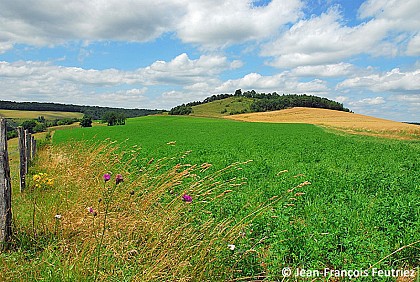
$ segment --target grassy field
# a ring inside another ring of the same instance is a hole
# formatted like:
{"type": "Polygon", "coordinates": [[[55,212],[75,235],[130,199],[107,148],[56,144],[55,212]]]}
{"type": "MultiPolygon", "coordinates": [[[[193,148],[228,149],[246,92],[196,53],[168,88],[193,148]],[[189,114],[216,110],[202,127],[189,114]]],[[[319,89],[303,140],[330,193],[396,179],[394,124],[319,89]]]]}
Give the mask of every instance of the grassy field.
{"type": "Polygon", "coordinates": [[[236,114],[245,111],[249,112],[253,99],[242,97],[232,97],[199,105],[191,107],[193,108],[192,116],[209,117],[220,117],[230,115],[231,112],[236,114]]]}
{"type": "Polygon", "coordinates": [[[55,178],[54,187],[32,193],[15,194],[16,252],[2,257],[3,276],[21,280],[42,279],[52,281],[94,280],[189,281],[249,279],[281,280],[282,267],[313,269],[367,269],[371,267],[386,269],[412,269],[420,265],[419,244],[412,244],[420,241],[420,142],[391,140],[362,136],[333,134],[313,125],[300,124],[250,123],[227,120],[186,117],[155,116],[127,120],[126,126],[69,129],[55,132],[53,147],[44,150],[32,173],[45,172],[55,178]],[[125,183],[114,190],[101,184],[101,175],[109,171],[123,174],[125,183]],[[85,211],[89,205],[99,210],[97,218],[85,211]],[[183,202],[180,198],[185,192],[192,196],[192,203],[183,202]],[[63,215],[60,221],[54,218],[55,214],[63,215]],[[235,244],[234,251],[227,247],[235,244]]]}
{"type": "Polygon", "coordinates": [[[352,113],[315,108],[302,108],[298,107],[277,111],[257,113],[250,113],[231,116],[225,118],[242,121],[255,122],[286,123],[306,123],[330,127],[350,133],[370,135],[374,136],[415,139],[420,139],[420,126],[398,122],[352,113]]]}
{"type": "Polygon", "coordinates": [[[11,110],[7,110],[1,109],[0,112],[0,117],[16,119],[35,119],[43,115],[46,120],[51,120],[69,118],[78,118],[78,119],[83,117],[83,113],[69,112],[65,112],[43,111],[29,111],[11,110]]]}

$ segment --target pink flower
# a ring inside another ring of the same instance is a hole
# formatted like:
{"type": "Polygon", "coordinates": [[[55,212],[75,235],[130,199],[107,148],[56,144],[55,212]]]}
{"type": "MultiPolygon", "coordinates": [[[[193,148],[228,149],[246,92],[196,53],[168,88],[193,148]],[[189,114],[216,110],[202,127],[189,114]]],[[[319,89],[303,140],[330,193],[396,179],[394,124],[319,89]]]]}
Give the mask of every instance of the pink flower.
{"type": "Polygon", "coordinates": [[[123,176],[121,174],[117,174],[116,177],[116,183],[117,185],[122,182],[123,182],[123,176]]]}
{"type": "Polygon", "coordinates": [[[105,182],[109,181],[111,178],[110,174],[107,173],[103,175],[103,178],[105,182]]]}
{"type": "Polygon", "coordinates": [[[182,196],[182,200],[186,202],[192,202],[192,197],[189,195],[185,194],[182,196]]]}
{"type": "Polygon", "coordinates": [[[94,216],[97,216],[97,213],[92,207],[88,207],[87,209],[89,213],[90,213],[94,216]]]}

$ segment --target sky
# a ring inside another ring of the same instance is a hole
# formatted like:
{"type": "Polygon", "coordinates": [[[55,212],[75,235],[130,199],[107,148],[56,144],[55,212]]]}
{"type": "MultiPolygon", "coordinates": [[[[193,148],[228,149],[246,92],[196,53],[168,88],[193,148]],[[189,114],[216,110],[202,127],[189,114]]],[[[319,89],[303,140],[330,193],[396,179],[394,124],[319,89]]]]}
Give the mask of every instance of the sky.
{"type": "Polygon", "coordinates": [[[233,93],[238,89],[269,93],[315,95],[339,101],[354,112],[399,121],[420,122],[420,0],[341,0],[89,0],[0,0],[0,100],[48,102],[132,108],[167,109],[182,103],[201,100],[214,94],[233,93]]]}

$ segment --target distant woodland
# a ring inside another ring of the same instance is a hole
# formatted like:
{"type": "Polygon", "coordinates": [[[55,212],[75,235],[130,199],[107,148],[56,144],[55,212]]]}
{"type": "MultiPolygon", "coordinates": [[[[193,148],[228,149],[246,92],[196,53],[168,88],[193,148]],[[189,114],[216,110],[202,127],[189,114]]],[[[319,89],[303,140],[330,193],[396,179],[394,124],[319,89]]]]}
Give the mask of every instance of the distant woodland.
{"type": "Polygon", "coordinates": [[[108,112],[113,112],[121,114],[128,118],[148,115],[163,112],[160,110],[136,109],[113,108],[109,107],[89,106],[84,106],[67,104],[49,103],[27,102],[0,101],[0,109],[13,110],[38,111],[47,111],[70,112],[79,112],[90,116],[94,119],[100,119],[108,112]]]}
{"type": "Polygon", "coordinates": [[[349,112],[350,110],[344,107],[343,104],[329,99],[311,95],[284,94],[280,95],[275,92],[271,93],[257,93],[255,90],[243,92],[239,89],[233,94],[223,94],[213,95],[201,101],[197,101],[184,104],[175,107],[170,110],[169,114],[174,115],[187,115],[192,113],[192,107],[198,105],[207,103],[232,97],[241,97],[252,98],[254,100],[251,106],[251,112],[262,112],[278,110],[294,107],[301,107],[322,108],[349,112]]]}
{"type": "Polygon", "coordinates": [[[66,118],[51,120],[47,120],[42,115],[35,119],[7,119],[7,136],[9,139],[17,136],[16,127],[21,126],[33,133],[46,131],[47,128],[59,125],[66,125],[79,122],[82,127],[88,127],[92,126],[92,120],[100,120],[110,126],[117,125],[125,125],[125,118],[144,116],[152,114],[161,113],[163,110],[133,109],[116,108],[92,106],[84,106],[64,104],[50,103],[24,102],[0,101],[0,109],[7,110],[32,111],[47,112],[45,111],[64,112],[77,112],[85,114],[82,119],[72,118],[66,118]]]}

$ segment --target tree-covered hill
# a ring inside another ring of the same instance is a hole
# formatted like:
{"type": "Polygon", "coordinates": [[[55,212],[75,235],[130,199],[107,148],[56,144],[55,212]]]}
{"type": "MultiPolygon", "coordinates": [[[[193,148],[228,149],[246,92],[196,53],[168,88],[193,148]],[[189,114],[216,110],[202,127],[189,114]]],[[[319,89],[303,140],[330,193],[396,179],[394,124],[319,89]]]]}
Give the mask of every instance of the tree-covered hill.
{"type": "MultiPolygon", "coordinates": [[[[239,89],[233,94],[222,94],[210,96],[202,101],[197,101],[177,106],[171,109],[169,113],[173,115],[187,115],[193,113],[193,107],[196,106],[209,103],[220,100],[226,99],[232,97],[242,97],[254,100],[253,101],[249,110],[251,112],[260,112],[280,110],[286,108],[299,107],[322,108],[349,112],[350,110],[344,107],[343,104],[329,99],[311,95],[301,94],[303,95],[291,94],[284,94],[280,95],[275,92],[271,93],[257,93],[255,90],[243,92],[239,89]]],[[[236,112],[232,113],[236,115],[236,112]]]]}

